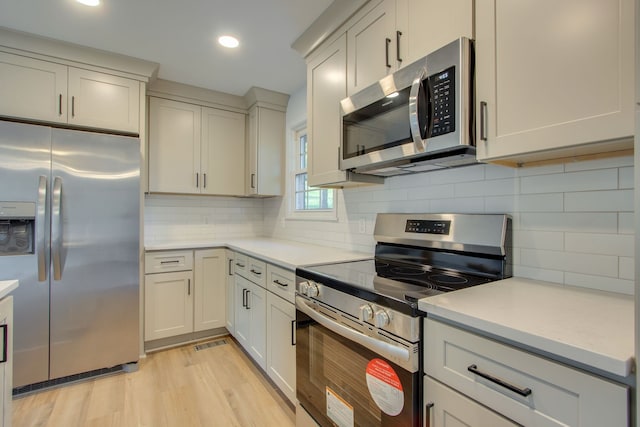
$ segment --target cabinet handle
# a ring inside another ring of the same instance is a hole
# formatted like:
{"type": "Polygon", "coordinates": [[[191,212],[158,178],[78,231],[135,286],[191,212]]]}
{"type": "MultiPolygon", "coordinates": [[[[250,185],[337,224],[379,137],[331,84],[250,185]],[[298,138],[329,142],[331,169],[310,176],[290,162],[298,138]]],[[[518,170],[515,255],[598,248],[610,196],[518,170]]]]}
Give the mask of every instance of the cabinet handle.
{"type": "Polygon", "coordinates": [[[199,186],[199,173],[196,173],[196,188],[200,187],[199,186]]]}
{"type": "Polygon", "coordinates": [[[250,291],[251,290],[247,289],[246,306],[247,311],[248,310],[251,309],[249,302],[250,302],[250,298],[249,300],[250,295],[250,291]]]}
{"type": "Polygon", "coordinates": [[[206,188],[207,186],[206,173],[203,173],[203,188],[206,188]]]}
{"type": "Polygon", "coordinates": [[[389,38],[385,38],[385,64],[387,68],[391,68],[391,64],[389,62],[389,46],[391,42],[391,39],[389,38]]]}
{"type": "Polygon", "coordinates": [[[8,358],[8,325],[6,324],[2,324],[4,325],[0,325],[0,329],[2,329],[3,338],[2,341],[3,343],[2,358],[0,361],[0,363],[4,363],[7,362],[8,358]]]}
{"type": "Polygon", "coordinates": [[[485,101],[481,101],[480,104],[480,139],[484,141],[487,141],[487,104],[485,101]]]}
{"type": "Polygon", "coordinates": [[[61,117],[62,113],[62,94],[59,95],[59,100],[58,104],[59,108],[59,114],[61,117]]]}
{"type": "Polygon", "coordinates": [[[283,283],[281,282],[277,279],[272,282],[282,287],[288,287],[288,284],[287,283],[283,283]]]}
{"type": "Polygon", "coordinates": [[[478,366],[474,364],[467,367],[468,371],[501,386],[510,390],[524,397],[526,397],[532,394],[532,390],[529,388],[521,388],[513,385],[501,379],[481,371],[476,367],[478,366]]]}
{"type": "Polygon", "coordinates": [[[256,275],[260,276],[262,273],[259,271],[257,271],[253,269],[251,269],[250,272],[256,275]]]}
{"type": "Polygon", "coordinates": [[[432,402],[428,402],[425,406],[425,427],[430,427],[431,425],[431,410],[434,406],[435,404],[432,402]]]}
{"type": "Polygon", "coordinates": [[[296,320],[292,320],[291,323],[291,345],[294,346],[296,345],[295,338],[295,329],[296,320]]]}
{"type": "Polygon", "coordinates": [[[251,174],[251,188],[254,189],[255,189],[255,174],[251,174]]]}
{"type": "Polygon", "coordinates": [[[228,270],[229,272],[228,274],[229,276],[233,276],[232,266],[233,260],[231,259],[229,259],[229,266],[228,270]]]}
{"type": "Polygon", "coordinates": [[[396,58],[398,62],[402,62],[402,59],[400,55],[400,39],[402,35],[402,32],[400,31],[396,31],[396,51],[397,55],[396,58]]]}
{"type": "Polygon", "coordinates": [[[245,265],[240,263],[236,263],[236,267],[237,266],[240,268],[245,268],[245,265]]]}
{"type": "Polygon", "coordinates": [[[179,260],[172,260],[168,261],[161,261],[161,264],[174,264],[174,263],[176,264],[180,262],[179,260]]]}
{"type": "Polygon", "coordinates": [[[192,280],[188,279],[188,295],[190,295],[190,285],[191,281],[192,280]]]}
{"type": "Polygon", "coordinates": [[[75,117],[75,96],[72,96],[72,117],[75,117]]]}
{"type": "Polygon", "coordinates": [[[243,289],[243,308],[246,308],[246,295],[247,289],[243,289]]]}

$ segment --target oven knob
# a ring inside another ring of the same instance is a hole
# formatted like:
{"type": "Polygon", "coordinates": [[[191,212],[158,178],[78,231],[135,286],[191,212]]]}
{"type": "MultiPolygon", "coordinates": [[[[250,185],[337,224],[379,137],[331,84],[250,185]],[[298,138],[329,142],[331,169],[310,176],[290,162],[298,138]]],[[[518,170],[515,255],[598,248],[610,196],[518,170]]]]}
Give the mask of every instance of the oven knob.
{"type": "Polygon", "coordinates": [[[363,322],[372,320],[374,314],[372,306],[369,304],[365,304],[361,306],[360,307],[359,320],[363,322]]]}
{"type": "Polygon", "coordinates": [[[301,294],[306,296],[308,292],[309,285],[308,282],[304,281],[299,284],[299,290],[301,294]]]}
{"type": "Polygon", "coordinates": [[[308,286],[307,293],[306,295],[310,297],[317,297],[319,294],[319,288],[317,284],[312,282],[310,282],[308,286]]]}
{"type": "Polygon", "coordinates": [[[381,309],[375,312],[374,323],[377,328],[382,328],[389,325],[390,321],[391,320],[389,315],[385,310],[381,309]]]}

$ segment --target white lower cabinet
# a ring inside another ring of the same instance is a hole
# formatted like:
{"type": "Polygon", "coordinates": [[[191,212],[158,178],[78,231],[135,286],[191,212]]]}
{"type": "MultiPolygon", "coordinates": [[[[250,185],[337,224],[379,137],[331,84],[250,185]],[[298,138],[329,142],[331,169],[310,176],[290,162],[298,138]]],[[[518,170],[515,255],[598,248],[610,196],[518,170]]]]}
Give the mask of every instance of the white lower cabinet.
{"type": "Polygon", "coordinates": [[[296,386],[295,388],[296,374],[295,333],[295,305],[288,301],[270,292],[267,292],[267,329],[268,333],[267,348],[267,374],[292,403],[295,403],[296,386]]]}
{"type": "MultiPolygon", "coordinates": [[[[629,388],[623,385],[533,354],[430,318],[426,318],[424,328],[425,345],[424,358],[425,374],[456,391],[518,424],[532,427],[547,426],[615,427],[630,425],[629,388]]],[[[459,419],[473,419],[464,405],[460,406],[442,403],[452,399],[450,392],[443,398],[427,389],[430,382],[425,383],[425,396],[430,396],[424,403],[433,403],[436,418],[446,408],[447,416],[459,419]]],[[[475,422],[471,425],[498,425],[475,422]]]]}
{"type": "Polygon", "coordinates": [[[235,324],[236,338],[239,342],[259,366],[266,371],[266,290],[260,286],[237,274],[235,276],[235,324]]]}
{"type": "Polygon", "coordinates": [[[498,427],[509,427],[518,425],[474,401],[444,385],[426,376],[425,375],[424,386],[424,400],[425,404],[424,413],[426,427],[464,426],[471,427],[477,426],[498,427]]]}
{"type": "Polygon", "coordinates": [[[226,328],[231,335],[235,337],[235,288],[234,265],[234,252],[226,249],[226,328]]]}
{"type": "Polygon", "coordinates": [[[8,296],[0,300],[0,325],[2,337],[0,352],[0,402],[1,406],[0,421],[0,427],[10,427],[12,424],[12,404],[13,372],[13,296],[8,296]]]}
{"type": "Polygon", "coordinates": [[[225,327],[226,321],[226,249],[204,249],[202,250],[156,251],[145,253],[145,312],[144,341],[146,342],[225,327]]]}

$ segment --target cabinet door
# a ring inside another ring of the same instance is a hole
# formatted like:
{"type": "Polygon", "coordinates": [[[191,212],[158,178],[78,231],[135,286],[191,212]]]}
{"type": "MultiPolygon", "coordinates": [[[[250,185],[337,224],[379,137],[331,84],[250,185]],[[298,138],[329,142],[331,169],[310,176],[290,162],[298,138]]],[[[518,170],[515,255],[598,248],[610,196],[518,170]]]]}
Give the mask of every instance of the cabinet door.
{"type": "Polygon", "coordinates": [[[250,344],[250,313],[247,304],[247,295],[251,288],[251,283],[241,276],[235,273],[235,337],[242,346],[248,351],[250,344]]]}
{"type": "Polygon", "coordinates": [[[149,191],[154,192],[200,194],[200,189],[201,106],[158,98],[150,97],[149,102],[149,191]]]}
{"type": "Polygon", "coordinates": [[[451,0],[444,2],[437,0],[397,0],[397,30],[401,32],[399,40],[400,49],[396,60],[401,59],[401,66],[405,66],[423,57],[429,53],[441,47],[462,36],[473,39],[473,2],[468,0],[451,0]]]}
{"type": "Polygon", "coordinates": [[[251,109],[249,113],[249,156],[247,194],[252,195],[282,195],[283,160],[285,133],[285,112],[257,106],[251,109]]]}
{"type": "Polygon", "coordinates": [[[251,283],[250,291],[247,296],[247,304],[250,315],[250,340],[249,353],[258,365],[265,371],[266,369],[266,290],[258,285],[251,283]]]}
{"type": "Polygon", "coordinates": [[[551,0],[528,0],[515,2],[488,0],[476,0],[476,56],[478,158],[482,160],[505,158],[516,158],[520,155],[554,149],[571,148],[588,143],[630,137],[634,130],[633,104],[634,70],[634,0],[607,1],[589,0],[570,0],[559,2],[551,0]]]}
{"type": "Polygon", "coordinates": [[[347,90],[350,95],[374,83],[386,75],[397,69],[395,40],[396,34],[396,0],[384,0],[377,6],[351,27],[347,31],[348,61],[347,90]]]}
{"type": "Polygon", "coordinates": [[[236,336],[235,329],[235,294],[234,263],[234,252],[232,251],[226,250],[226,278],[226,328],[232,336],[236,336]]]}
{"type": "Polygon", "coordinates": [[[226,258],[224,249],[211,249],[209,250],[199,250],[195,251],[194,292],[194,332],[217,328],[225,327],[226,322],[226,258]]]}
{"type": "Polygon", "coordinates": [[[68,116],[68,123],[104,129],[110,129],[134,133],[138,134],[140,127],[139,119],[140,105],[140,89],[138,81],[97,72],[70,67],[68,75],[69,98],[70,108],[68,116]]]}
{"type": "Polygon", "coordinates": [[[0,406],[1,410],[0,417],[0,426],[11,427],[12,415],[13,359],[13,296],[8,296],[0,300],[0,325],[6,325],[6,329],[0,332],[0,337],[4,338],[2,333],[6,334],[6,348],[1,347],[4,341],[0,341],[0,355],[6,352],[7,358],[5,362],[0,363],[0,406]]]}
{"type": "Polygon", "coordinates": [[[245,134],[246,122],[244,114],[202,107],[202,138],[201,161],[201,171],[203,175],[203,182],[202,193],[221,195],[245,195],[245,134]]]}
{"type": "Polygon", "coordinates": [[[67,67],[62,65],[6,53],[0,51],[0,102],[0,115],[4,116],[67,123],[67,67]]]}
{"type": "Polygon", "coordinates": [[[485,407],[429,377],[425,376],[424,387],[424,395],[425,409],[424,413],[426,426],[435,427],[443,427],[452,425],[461,427],[466,426],[470,427],[477,426],[506,427],[514,427],[518,425],[485,407]]]}
{"type": "Polygon", "coordinates": [[[149,341],[193,332],[193,288],[191,271],[145,275],[145,341],[149,341]]]}
{"type": "Polygon", "coordinates": [[[346,51],[347,47],[346,34],[344,34],[313,57],[307,64],[307,108],[308,118],[307,129],[309,141],[308,146],[308,180],[309,186],[314,186],[337,183],[346,181],[346,172],[339,170],[339,152],[341,137],[341,115],[339,102],[346,97],[346,51]]]}
{"type": "Polygon", "coordinates": [[[288,398],[295,405],[296,360],[295,343],[295,305],[267,291],[267,373],[272,380],[288,398]]]}

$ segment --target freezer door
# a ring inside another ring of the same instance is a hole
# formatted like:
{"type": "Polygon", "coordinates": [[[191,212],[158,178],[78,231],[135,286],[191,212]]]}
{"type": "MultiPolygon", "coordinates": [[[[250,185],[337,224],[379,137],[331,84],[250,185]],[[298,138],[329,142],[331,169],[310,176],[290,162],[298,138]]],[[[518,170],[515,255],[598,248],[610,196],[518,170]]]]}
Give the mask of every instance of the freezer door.
{"type": "Polygon", "coordinates": [[[49,372],[49,283],[48,279],[49,251],[49,224],[47,217],[49,199],[47,190],[50,180],[50,158],[51,128],[12,122],[0,121],[0,202],[12,202],[3,204],[8,208],[2,209],[4,218],[11,217],[10,210],[24,203],[35,206],[33,253],[14,255],[0,255],[0,280],[19,279],[20,285],[12,294],[14,298],[14,357],[13,386],[17,387],[47,380],[49,372]]]}
{"type": "Polygon", "coordinates": [[[51,236],[52,255],[51,266],[50,375],[52,379],[138,360],[139,336],[139,257],[140,147],[138,139],[120,136],[54,129],[52,139],[51,236]]]}

